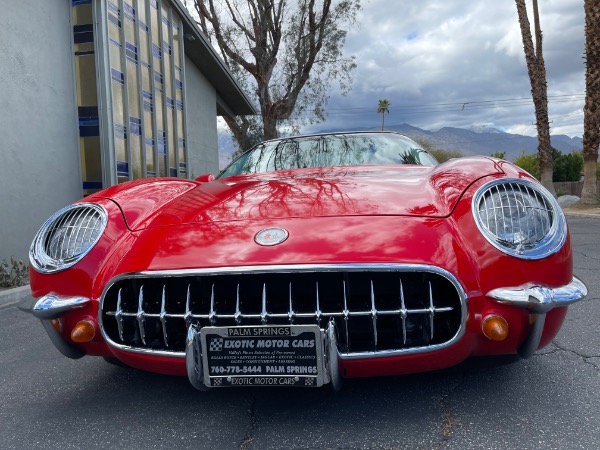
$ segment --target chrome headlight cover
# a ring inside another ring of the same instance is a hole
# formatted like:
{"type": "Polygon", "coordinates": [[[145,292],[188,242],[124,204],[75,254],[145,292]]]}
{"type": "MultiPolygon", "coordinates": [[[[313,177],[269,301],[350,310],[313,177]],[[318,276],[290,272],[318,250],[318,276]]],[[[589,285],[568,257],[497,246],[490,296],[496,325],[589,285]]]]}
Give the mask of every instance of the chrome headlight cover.
{"type": "Polygon", "coordinates": [[[30,263],[36,271],[47,274],[61,271],[71,267],[81,260],[94,246],[102,236],[108,220],[108,214],[104,207],[95,203],[77,203],[66,207],[57,212],[44,223],[34,238],[30,248],[29,255],[30,263]]]}
{"type": "Polygon", "coordinates": [[[475,221],[483,236],[495,247],[501,251],[517,258],[532,260],[544,258],[558,251],[565,242],[567,233],[565,217],[555,198],[542,186],[532,181],[525,179],[502,178],[487,183],[478,189],[473,198],[472,210],[475,221]]]}

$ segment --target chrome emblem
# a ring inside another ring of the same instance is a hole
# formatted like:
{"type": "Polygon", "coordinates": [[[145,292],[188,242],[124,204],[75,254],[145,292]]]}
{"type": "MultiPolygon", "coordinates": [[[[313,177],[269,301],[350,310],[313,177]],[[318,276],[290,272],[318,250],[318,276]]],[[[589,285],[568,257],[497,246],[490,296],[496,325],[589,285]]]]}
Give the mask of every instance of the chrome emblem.
{"type": "Polygon", "coordinates": [[[283,242],[288,238],[289,234],[287,230],[280,228],[268,228],[262,230],[256,234],[255,238],[255,242],[260,245],[265,246],[273,246],[279,244],[283,242]]]}

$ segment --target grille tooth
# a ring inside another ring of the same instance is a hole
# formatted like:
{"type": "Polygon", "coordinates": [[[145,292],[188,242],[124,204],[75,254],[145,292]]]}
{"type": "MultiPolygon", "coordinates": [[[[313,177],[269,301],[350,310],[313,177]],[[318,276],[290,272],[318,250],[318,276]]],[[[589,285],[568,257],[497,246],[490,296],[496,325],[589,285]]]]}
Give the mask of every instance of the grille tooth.
{"type": "Polygon", "coordinates": [[[124,320],[122,316],[122,312],[123,312],[121,307],[122,303],[122,288],[120,288],[118,292],[118,296],[117,307],[115,317],[116,317],[119,336],[120,340],[124,342],[123,328],[123,324],[124,320]]]}
{"type": "Polygon", "coordinates": [[[239,282],[236,287],[236,307],[235,318],[236,324],[240,325],[242,321],[243,317],[243,316],[240,310],[240,296],[239,292],[240,288],[239,282]]]}
{"type": "Polygon", "coordinates": [[[165,347],[169,347],[168,342],[168,338],[166,322],[166,311],[165,307],[166,299],[166,285],[167,284],[163,285],[161,300],[161,305],[160,320],[163,334],[163,338],[165,345],[165,347]]]}
{"type": "Polygon", "coordinates": [[[274,325],[328,323],[333,320],[338,331],[339,352],[343,355],[424,348],[434,345],[442,345],[453,340],[462,329],[465,314],[464,295],[455,282],[437,272],[376,270],[328,270],[321,272],[308,271],[228,273],[207,273],[160,276],[133,276],[119,279],[107,290],[102,299],[102,330],[112,343],[126,346],[135,351],[153,351],[184,352],[186,329],[193,324],[201,328],[205,326],[242,326],[267,324],[274,325]]]}
{"type": "Polygon", "coordinates": [[[373,283],[372,279],[370,283],[371,287],[371,313],[373,332],[373,339],[374,349],[377,349],[378,340],[377,323],[377,310],[375,306],[375,296],[373,283]]]}
{"type": "Polygon", "coordinates": [[[402,323],[403,339],[403,345],[406,345],[407,337],[406,323],[407,311],[405,304],[404,293],[402,282],[402,280],[400,280],[400,301],[401,299],[400,307],[401,305],[400,314],[402,323]]]}
{"type": "Polygon", "coordinates": [[[216,321],[215,301],[214,288],[215,286],[213,282],[211,289],[210,308],[210,310],[208,318],[210,322],[211,325],[215,325],[216,321]]]}
{"type": "Polygon", "coordinates": [[[143,344],[146,345],[145,332],[145,314],[143,308],[143,290],[144,286],[142,285],[140,288],[138,304],[137,317],[137,321],[139,329],[140,338],[143,344]]]}
{"type": "Polygon", "coordinates": [[[267,301],[266,294],[266,283],[263,284],[262,297],[262,305],[261,316],[260,314],[262,324],[265,325],[267,322],[268,312],[267,314],[266,305],[267,301]]]}

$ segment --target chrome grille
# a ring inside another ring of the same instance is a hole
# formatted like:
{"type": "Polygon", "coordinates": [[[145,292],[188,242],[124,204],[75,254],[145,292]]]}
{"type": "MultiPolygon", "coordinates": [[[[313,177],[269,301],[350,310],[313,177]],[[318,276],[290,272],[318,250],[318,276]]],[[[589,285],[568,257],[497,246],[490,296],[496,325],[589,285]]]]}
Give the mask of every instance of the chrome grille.
{"type": "Polygon", "coordinates": [[[225,269],[218,271],[199,271],[144,273],[119,277],[110,284],[102,298],[101,324],[103,333],[112,345],[134,351],[156,351],[183,354],[187,327],[194,322],[204,326],[224,326],[274,324],[319,324],[323,329],[331,319],[337,324],[339,352],[346,356],[394,351],[426,351],[453,342],[462,331],[466,310],[464,293],[452,276],[442,270],[427,266],[289,266],[225,269]]]}

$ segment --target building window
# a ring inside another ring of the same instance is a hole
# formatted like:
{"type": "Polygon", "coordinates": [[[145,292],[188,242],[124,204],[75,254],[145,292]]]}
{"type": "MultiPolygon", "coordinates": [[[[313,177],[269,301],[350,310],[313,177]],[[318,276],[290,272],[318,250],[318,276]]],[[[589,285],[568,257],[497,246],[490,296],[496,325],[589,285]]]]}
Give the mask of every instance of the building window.
{"type": "Polygon", "coordinates": [[[73,36],[79,122],[83,193],[88,195],[113,183],[154,176],[188,177],[185,131],[185,91],[183,71],[183,25],[181,19],[166,0],[72,0],[73,36]],[[105,85],[106,101],[98,102],[99,85],[105,85]],[[94,38],[94,14],[101,16],[96,29],[102,38],[94,38]],[[98,77],[97,66],[101,72],[98,77]]]}
{"type": "Polygon", "coordinates": [[[112,114],[117,181],[121,182],[144,177],[155,176],[187,177],[187,158],[185,149],[184,80],[182,72],[183,48],[181,44],[183,26],[180,18],[172,9],[167,1],[147,0],[132,0],[131,4],[125,0],[108,0],[106,9],[109,43],[108,47],[111,77],[112,114]]]}
{"type": "Polygon", "coordinates": [[[92,0],[72,0],[73,41],[75,74],[76,80],[76,98],[78,110],[79,132],[79,144],[83,195],[89,195],[103,188],[102,165],[98,103],[96,71],[96,58],[94,40],[92,0]]]}

